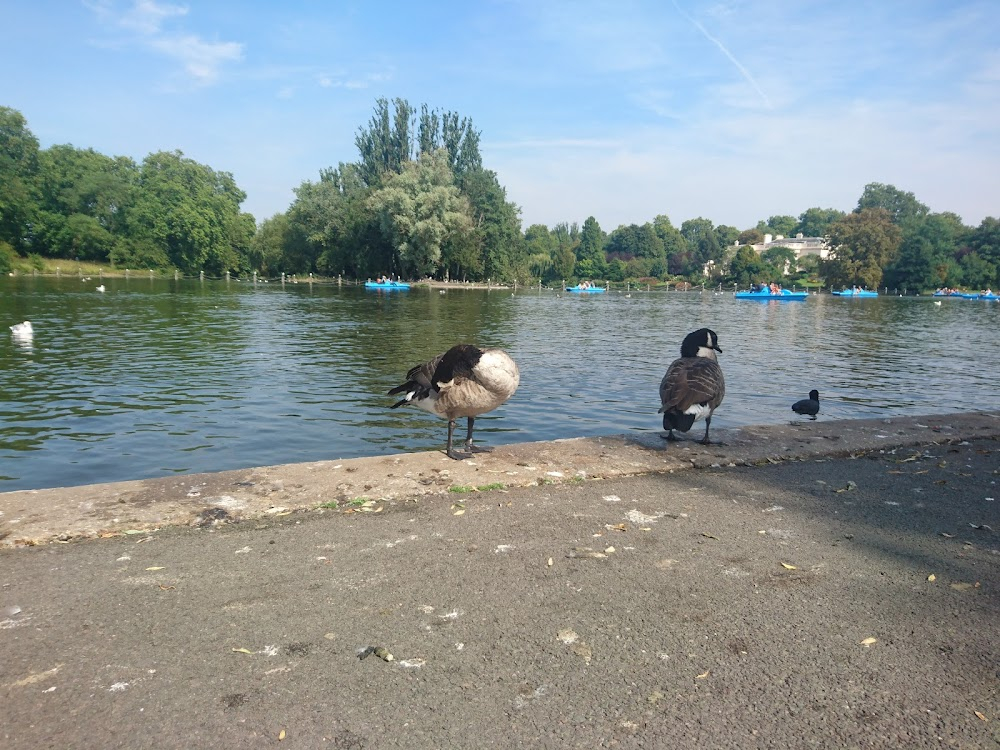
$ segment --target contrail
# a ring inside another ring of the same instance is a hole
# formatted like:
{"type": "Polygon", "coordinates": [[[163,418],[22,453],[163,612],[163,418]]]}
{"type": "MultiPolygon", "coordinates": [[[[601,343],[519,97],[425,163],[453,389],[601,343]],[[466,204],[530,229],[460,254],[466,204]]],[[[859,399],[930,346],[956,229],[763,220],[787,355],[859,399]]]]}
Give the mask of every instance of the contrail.
{"type": "Polygon", "coordinates": [[[704,37],[717,46],[720,51],[733,63],[747,81],[757,92],[761,97],[768,108],[772,108],[770,100],[748,71],[730,52],[721,41],[713,36],[695,19],[682,10],[675,0],[671,0],[678,13],[680,14],[701,32],[704,37]]]}

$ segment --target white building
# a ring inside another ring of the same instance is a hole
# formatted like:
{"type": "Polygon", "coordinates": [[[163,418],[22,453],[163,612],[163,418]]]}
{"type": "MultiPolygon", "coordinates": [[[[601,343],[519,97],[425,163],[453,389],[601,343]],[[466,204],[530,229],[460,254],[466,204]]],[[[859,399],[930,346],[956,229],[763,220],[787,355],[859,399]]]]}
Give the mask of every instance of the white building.
{"type": "Polygon", "coordinates": [[[774,237],[769,234],[764,234],[764,242],[750,245],[759,255],[772,247],[787,247],[793,252],[796,259],[804,255],[816,255],[821,259],[826,259],[830,256],[831,250],[828,239],[823,237],[805,237],[799,232],[794,238],[786,238],[780,235],[774,237]]]}

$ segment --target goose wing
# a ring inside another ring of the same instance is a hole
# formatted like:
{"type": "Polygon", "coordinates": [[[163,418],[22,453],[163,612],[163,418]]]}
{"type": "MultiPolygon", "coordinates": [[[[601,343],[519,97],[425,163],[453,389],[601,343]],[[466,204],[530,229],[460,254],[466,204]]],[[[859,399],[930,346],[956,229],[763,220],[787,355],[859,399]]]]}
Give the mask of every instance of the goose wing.
{"type": "Polygon", "coordinates": [[[701,357],[676,359],[668,369],[660,385],[661,408],[659,412],[684,412],[695,404],[708,404],[715,408],[722,400],[725,393],[724,377],[720,366],[713,360],[701,357]]]}

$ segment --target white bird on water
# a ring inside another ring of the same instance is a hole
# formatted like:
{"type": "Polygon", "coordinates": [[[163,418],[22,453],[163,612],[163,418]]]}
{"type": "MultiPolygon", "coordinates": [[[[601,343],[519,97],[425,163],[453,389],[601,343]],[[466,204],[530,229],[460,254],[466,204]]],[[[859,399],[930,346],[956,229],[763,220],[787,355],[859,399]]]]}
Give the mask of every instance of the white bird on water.
{"type": "Polygon", "coordinates": [[[33,329],[30,321],[24,321],[24,322],[13,325],[9,327],[15,339],[23,339],[21,340],[30,339],[33,335],[33,329]]]}
{"type": "Polygon", "coordinates": [[[96,287],[97,291],[102,293],[106,291],[106,289],[104,285],[103,284],[96,287]]]}

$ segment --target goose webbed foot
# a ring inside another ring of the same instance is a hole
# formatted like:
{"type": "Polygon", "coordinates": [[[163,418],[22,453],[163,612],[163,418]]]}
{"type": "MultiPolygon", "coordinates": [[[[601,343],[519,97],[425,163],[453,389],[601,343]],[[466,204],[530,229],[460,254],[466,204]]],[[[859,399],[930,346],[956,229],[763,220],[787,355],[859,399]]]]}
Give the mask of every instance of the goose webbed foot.
{"type": "Polygon", "coordinates": [[[471,457],[471,454],[468,454],[457,451],[452,448],[448,448],[446,451],[446,455],[450,458],[458,461],[465,460],[471,457]]]}
{"type": "Polygon", "coordinates": [[[678,442],[682,439],[676,436],[675,436],[672,430],[669,430],[666,435],[660,435],[661,439],[670,442],[678,442]]]}
{"type": "Polygon", "coordinates": [[[469,441],[466,445],[466,449],[470,454],[479,453],[488,453],[493,452],[494,449],[491,447],[479,446],[474,445],[469,441]]]}

